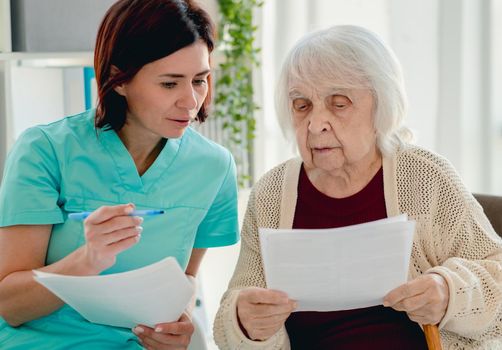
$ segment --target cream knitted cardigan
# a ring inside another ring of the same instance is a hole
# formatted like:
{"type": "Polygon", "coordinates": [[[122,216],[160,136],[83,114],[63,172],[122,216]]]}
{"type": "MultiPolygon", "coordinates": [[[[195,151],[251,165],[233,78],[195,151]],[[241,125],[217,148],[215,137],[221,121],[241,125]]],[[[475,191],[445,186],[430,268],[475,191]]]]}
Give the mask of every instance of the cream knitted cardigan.
{"type": "MultiPolygon", "coordinates": [[[[402,146],[392,157],[384,157],[383,164],[385,201],[388,217],[406,213],[417,222],[409,270],[409,280],[427,272],[434,272],[443,276],[448,283],[450,297],[447,311],[439,326],[444,349],[502,349],[502,242],[486,218],[481,207],[462,183],[458,175],[448,161],[433,153],[415,146],[402,146]]],[[[239,327],[236,315],[236,300],[240,289],[250,286],[266,287],[259,245],[258,227],[279,228],[291,228],[294,216],[301,159],[295,157],[268,172],[255,186],[251,194],[243,224],[240,256],[228,290],[224,295],[214,323],[214,336],[217,344],[222,350],[253,349],[278,349],[285,350],[290,348],[288,335],[284,328],[264,342],[248,340],[239,327]]]]}

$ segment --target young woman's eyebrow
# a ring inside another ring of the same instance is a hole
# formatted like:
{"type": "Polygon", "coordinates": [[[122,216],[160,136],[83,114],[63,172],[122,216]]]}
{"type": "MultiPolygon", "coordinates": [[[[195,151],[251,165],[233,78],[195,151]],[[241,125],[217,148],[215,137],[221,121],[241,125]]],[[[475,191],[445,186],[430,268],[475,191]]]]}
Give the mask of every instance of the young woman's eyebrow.
{"type": "MultiPolygon", "coordinates": [[[[171,73],[167,73],[159,75],[159,77],[180,78],[183,78],[187,76],[183,74],[171,73]]],[[[203,76],[210,73],[210,70],[208,69],[194,75],[197,77],[202,76],[203,76]]]]}

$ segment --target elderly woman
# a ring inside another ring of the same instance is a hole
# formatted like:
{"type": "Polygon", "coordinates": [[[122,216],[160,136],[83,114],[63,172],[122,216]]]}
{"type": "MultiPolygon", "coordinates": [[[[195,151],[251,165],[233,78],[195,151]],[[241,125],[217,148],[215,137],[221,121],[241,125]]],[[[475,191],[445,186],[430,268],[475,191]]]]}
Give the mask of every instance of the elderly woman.
{"type": "Polygon", "coordinates": [[[411,133],[402,125],[407,106],[400,66],[391,50],[374,34],[363,28],[352,26],[336,26],[307,36],[291,50],[284,64],[278,91],[278,105],[281,124],[287,135],[294,134],[301,159],[291,159],[271,170],[256,184],[250,197],[243,228],[240,257],[228,290],[223,297],[214,325],[215,340],[221,349],[394,349],[427,349],[420,324],[439,324],[444,349],[491,349],[502,348],[497,338],[502,336],[502,243],[478,204],[447,160],[429,151],[409,144],[411,133]],[[330,228],[362,223],[405,213],[417,223],[409,269],[409,281],[385,295],[383,305],[361,309],[331,312],[294,312],[296,305],[284,292],[266,289],[257,228],[330,228]]]}

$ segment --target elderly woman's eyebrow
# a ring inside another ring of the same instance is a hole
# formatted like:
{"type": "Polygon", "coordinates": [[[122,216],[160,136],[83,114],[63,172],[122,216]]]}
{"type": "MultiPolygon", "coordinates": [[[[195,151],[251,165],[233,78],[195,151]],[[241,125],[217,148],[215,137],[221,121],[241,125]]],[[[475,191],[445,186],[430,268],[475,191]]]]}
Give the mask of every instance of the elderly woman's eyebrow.
{"type": "Polygon", "coordinates": [[[337,87],[333,87],[331,88],[326,90],[325,96],[326,95],[332,95],[339,94],[346,95],[350,94],[351,90],[352,89],[337,87]]]}
{"type": "Polygon", "coordinates": [[[288,95],[290,99],[302,98],[306,98],[305,94],[301,93],[299,90],[293,89],[289,91],[288,95]]]}
{"type": "MultiPolygon", "coordinates": [[[[325,88],[320,89],[315,93],[321,96],[328,96],[340,94],[340,95],[349,96],[351,93],[351,89],[339,87],[327,87],[325,88]]],[[[304,98],[308,98],[304,93],[299,90],[295,88],[292,88],[288,93],[288,97],[291,99],[304,98]]]]}

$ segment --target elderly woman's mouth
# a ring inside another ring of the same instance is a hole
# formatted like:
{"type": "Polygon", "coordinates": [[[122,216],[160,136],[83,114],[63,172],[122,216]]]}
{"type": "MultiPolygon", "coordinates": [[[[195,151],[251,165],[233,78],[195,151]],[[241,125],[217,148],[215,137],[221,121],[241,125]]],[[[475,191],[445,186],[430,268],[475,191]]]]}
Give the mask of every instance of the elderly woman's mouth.
{"type": "Polygon", "coordinates": [[[326,153],[341,147],[313,147],[312,150],[313,152],[320,153],[326,153]]]}

